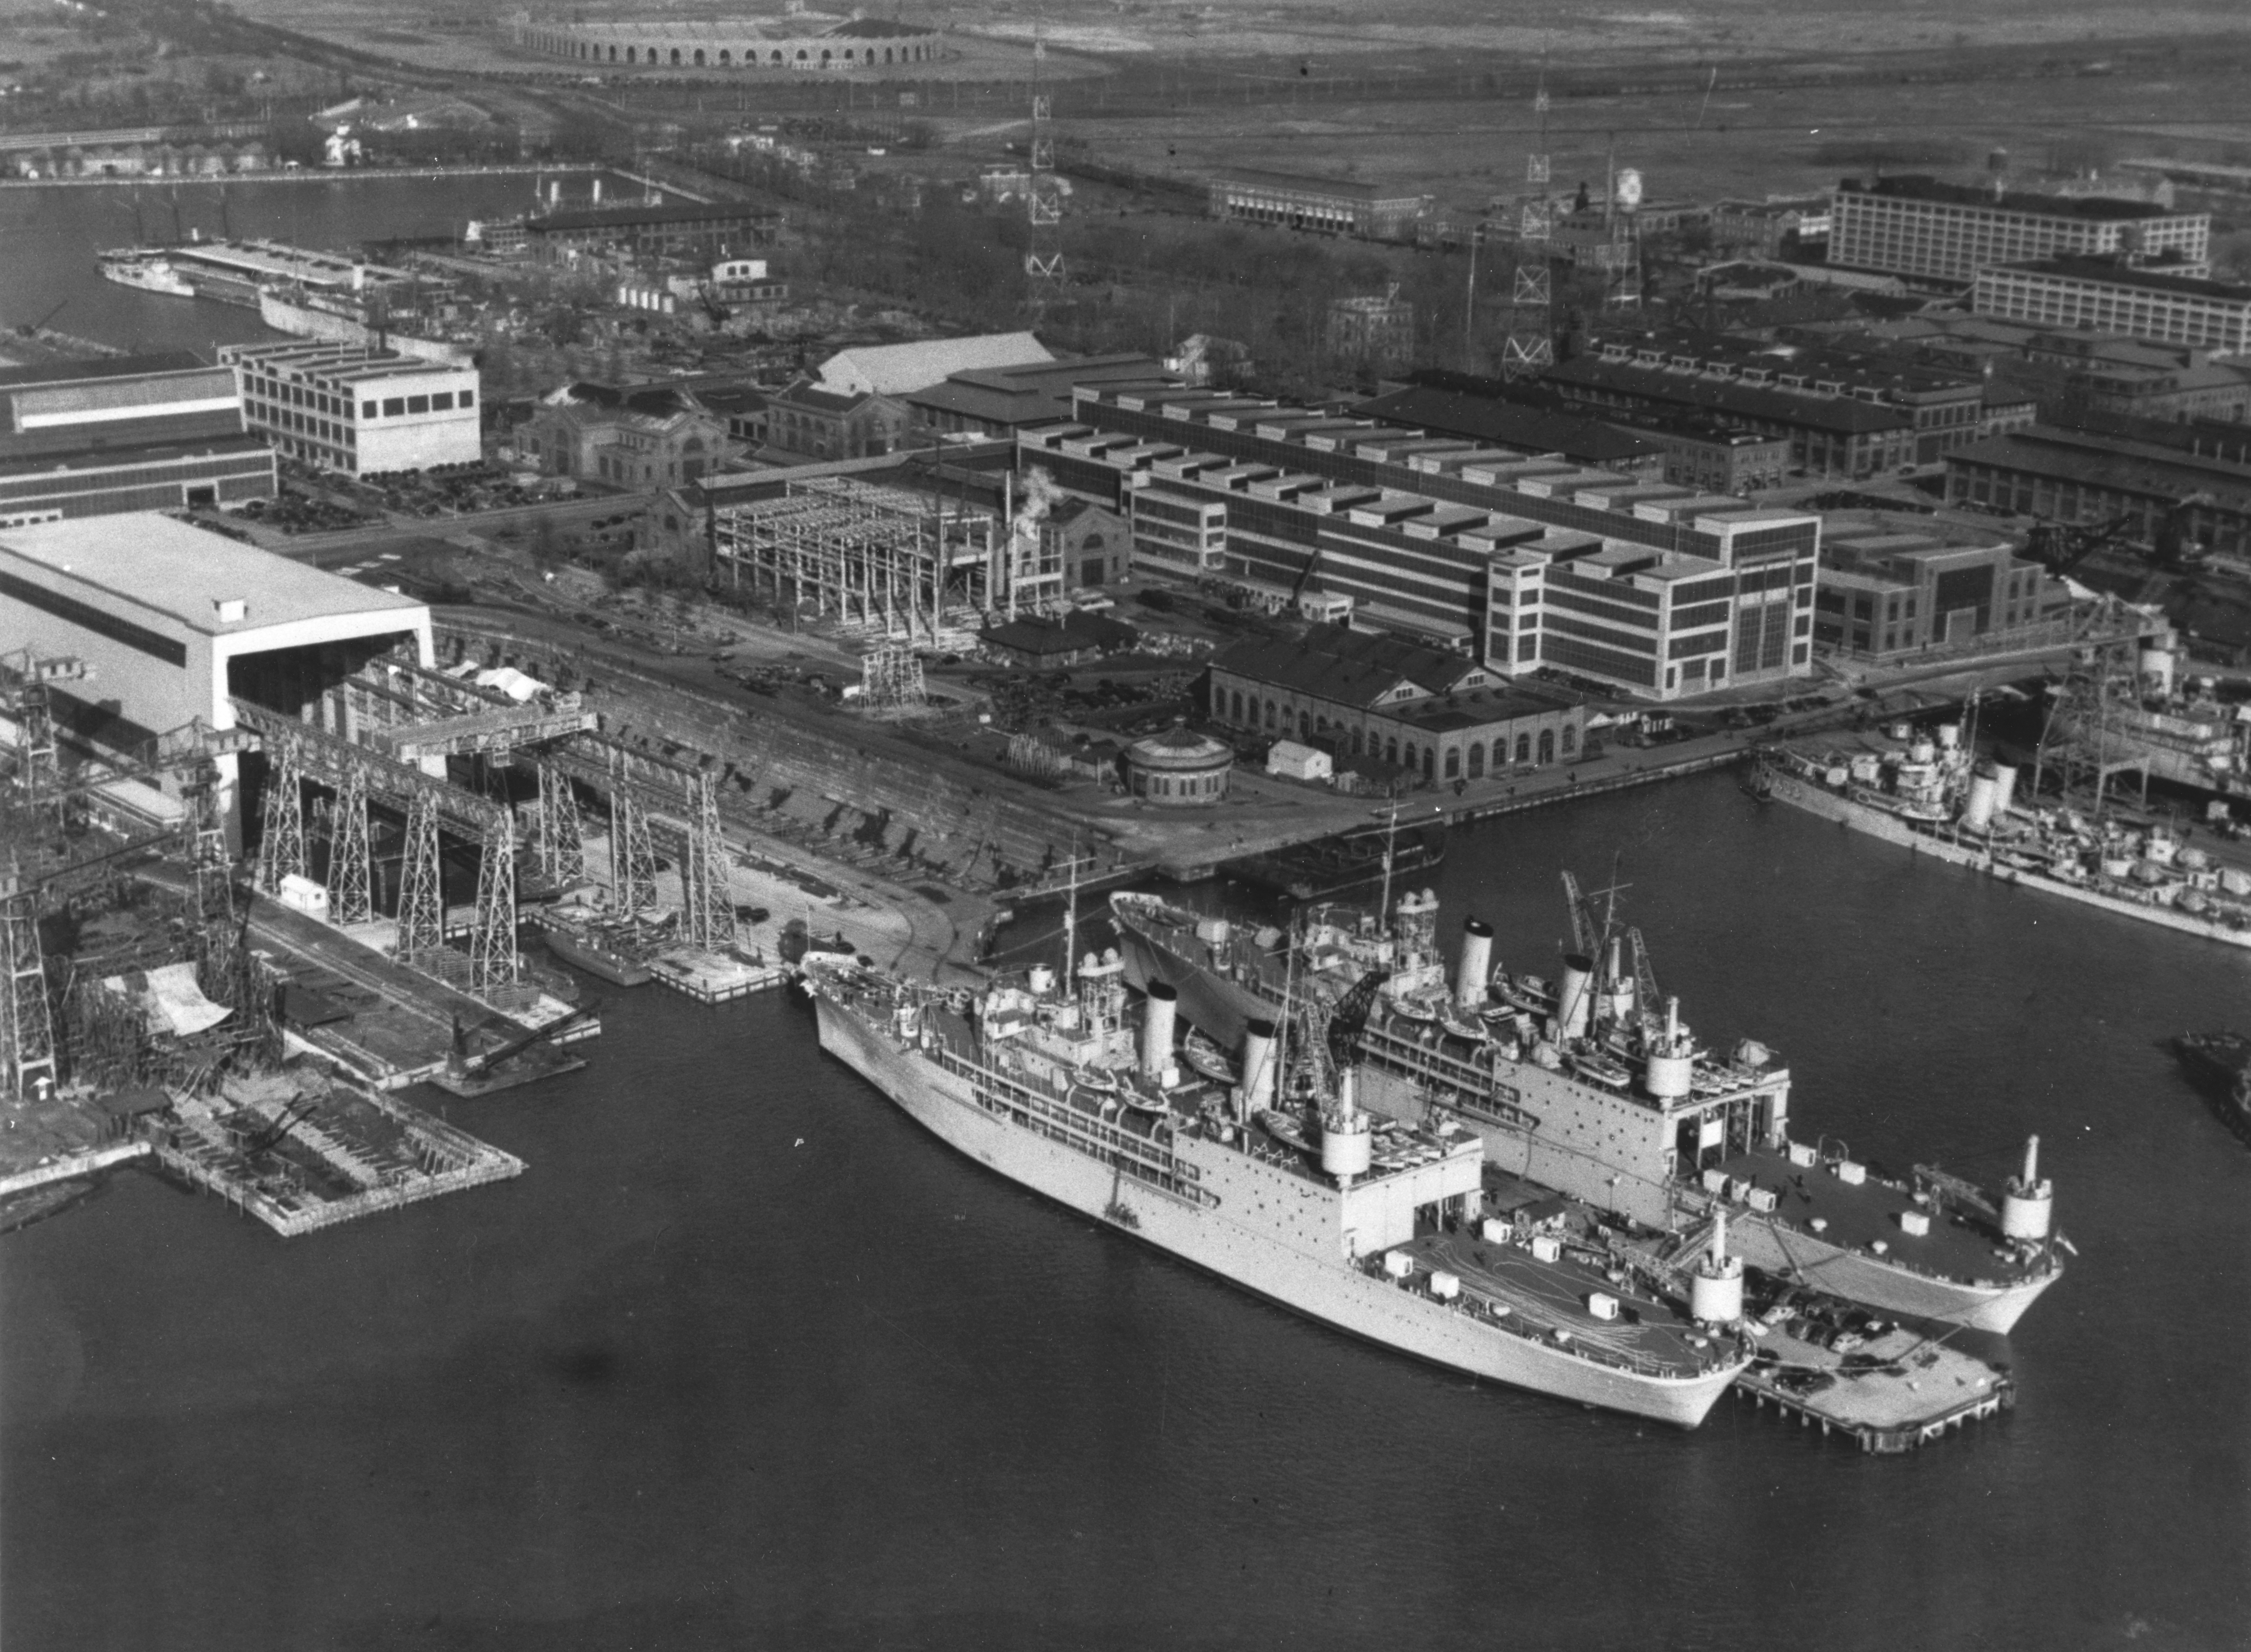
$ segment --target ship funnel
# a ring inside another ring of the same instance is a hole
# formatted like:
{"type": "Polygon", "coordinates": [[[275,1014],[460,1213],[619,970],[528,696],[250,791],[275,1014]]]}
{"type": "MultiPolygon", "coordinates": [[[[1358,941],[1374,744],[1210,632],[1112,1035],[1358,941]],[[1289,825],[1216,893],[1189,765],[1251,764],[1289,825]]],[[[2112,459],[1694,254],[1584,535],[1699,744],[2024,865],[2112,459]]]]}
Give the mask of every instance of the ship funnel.
{"type": "Polygon", "coordinates": [[[1243,1084],[1246,1105],[1252,1109],[1272,1106],[1277,1090],[1277,1029],[1273,1022],[1257,1019],[1247,1023],[1243,1052],[1243,1084]]]}
{"type": "Polygon", "coordinates": [[[1668,1047],[1678,1044],[1680,1035],[1679,1001],[1677,995],[1667,997],[1666,1011],[1666,1038],[1668,1047]]]}
{"type": "Polygon", "coordinates": [[[1472,1010],[1481,1007],[1488,999],[1493,931],[1490,925],[1472,916],[1465,922],[1456,987],[1457,1000],[1463,1007],[1472,1010]]]}
{"type": "Polygon", "coordinates": [[[551,182],[549,201],[551,208],[559,207],[561,184],[559,180],[551,182]]]}
{"type": "Polygon", "coordinates": [[[2014,787],[2019,771],[2014,766],[1996,764],[1992,771],[1997,788],[1995,807],[1996,815],[2005,815],[2012,805],[2014,787]]]}
{"type": "Polygon", "coordinates": [[[2052,1228],[2053,1184],[2038,1179],[2038,1136],[2028,1138],[2021,1176],[2006,1184],[2002,1201],[2001,1223],[2004,1236],[2009,1240],[2037,1245],[2047,1241],[2052,1228]]]}
{"type": "Polygon", "coordinates": [[[2169,649],[2144,647],[2140,651],[2138,663],[2139,674],[2151,681],[2151,686],[2158,695],[2170,698],[2174,688],[2175,657],[2169,649]]]}
{"type": "Polygon", "coordinates": [[[1984,833],[1991,830],[1998,806],[1999,785],[1990,771],[1975,773],[1970,782],[1962,819],[1963,826],[1972,833],[1984,833]]]}
{"type": "Polygon", "coordinates": [[[1692,1317],[1697,1321],[1713,1324],[1730,1324],[1743,1318],[1744,1265],[1740,1259],[1726,1254],[1724,1209],[1715,1209],[1713,1236],[1707,1255],[1693,1271],[1690,1277],[1690,1305],[1692,1317]]]}
{"type": "Polygon", "coordinates": [[[1583,955],[1572,954],[1564,957],[1562,977],[1557,1000],[1557,1015],[1560,1036],[1568,1039],[1585,1036],[1593,1006],[1593,962],[1583,955]]]}
{"type": "Polygon", "coordinates": [[[1159,1082],[1172,1063],[1177,1009],[1177,990],[1162,981],[1151,982],[1145,1000],[1139,1066],[1143,1075],[1159,1082]]]}
{"type": "Polygon", "coordinates": [[[592,180],[592,204],[597,206],[600,204],[602,197],[602,179],[598,176],[592,180]]]}

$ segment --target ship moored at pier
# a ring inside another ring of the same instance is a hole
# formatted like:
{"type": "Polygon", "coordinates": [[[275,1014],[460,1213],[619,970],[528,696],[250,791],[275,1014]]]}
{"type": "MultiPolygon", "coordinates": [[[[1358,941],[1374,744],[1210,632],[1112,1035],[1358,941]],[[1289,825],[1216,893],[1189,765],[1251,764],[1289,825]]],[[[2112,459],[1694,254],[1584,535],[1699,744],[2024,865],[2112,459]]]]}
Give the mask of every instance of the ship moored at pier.
{"type": "Polygon", "coordinates": [[[1698,1270],[1694,1301],[1663,1300],[1583,1236],[1507,1217],[1484,1204],[1484,1151],[1474,1132],[1444,1119],[1418,1123],[1375,1116],[1359,1105],[1349,1067],[1323,1084],[1319,1054],[1264,1021],[1245,1031],[1239,1085],[1221,1087],[1178,1064],[1174,997],[1160,985],[1131,1011],[1115,952],[1059,976],[1049,969],[977,994],[938,991],[841,957],[809,957],[802,966],[824,1046],[943,1141],[1011,1179],[1313,1319],[1447,1368],[1577,1402],[1693,1428],[1747,1365],[1740,1263],[1716,1256],[1698,1270]]]}
{"type": "Polygon", "coordinates": [[[1257,934],[1141,894],[1113,895],[1112,904],[1132,978],[1176,992],[1187,1017],[1225,1041],[1295,992],[1323,1001],[1363,1061],[1365,1104],[1390,1117],[1421,1118],[1437,1103],[1475,1130],[1500,1169],[1645,1227],[1679,1233],[1727,1211],[1735,1254],[1755,1266],[1882,1311],[2005,1332],[2061,1273],[2045,1181],[1994,1193],[1929,1166],[1908,1178],[1886,1178],[1841,1151],[1794,1142],[1789,1137],[1790,1072],[1770,1048],[1747,1038],[1724,1051],[1705,1047],[1680,1020],[1677,999],[1660,999],[1642,937],[1596,913],[1571,888],[1575,945],[1555,982],[1494,966],[1490,927],[1469,919],[1453,985],[1436,943],[1437,897],[1411,890],[1396,903],[1389,923],[1344,908],[1313,908],[1288,939],[1261,946],[1257,934]]]}

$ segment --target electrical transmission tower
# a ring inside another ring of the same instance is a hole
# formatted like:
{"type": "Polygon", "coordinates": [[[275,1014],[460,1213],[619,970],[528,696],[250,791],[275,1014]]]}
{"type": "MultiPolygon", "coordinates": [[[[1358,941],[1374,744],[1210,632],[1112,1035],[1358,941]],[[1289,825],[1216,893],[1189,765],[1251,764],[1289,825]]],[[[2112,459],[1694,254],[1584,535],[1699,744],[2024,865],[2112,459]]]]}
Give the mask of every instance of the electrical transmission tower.
{"type": "Polygon", "coordinates": [[[42,1083],[52,1086],[55,1078],[55,1059],[52,1020],[33,892],[13,867],[0,877],[0,1093],[28,1098],[42,1083]]]}
{"type": "Polygon", "coordinates": [[[409,801],[404,840],[396,951],[399,961],[410,963],[442,949],[444,938],[444,905],[437,812],[434,798],[418,790],[409,801]]]}
{"type": "Polygon", "coordinates": [[[480,855],[478,888],[470,941],[470,990],[480,993],[516,983],[520,973],[516,942],[517,916],[513,814],[503,807],[493,809],[485,832],[480,855]]]}
{"type": "Polygon", "coordinates": [[[357,764],[346,764],[332,811],[329,876],[329,916],[337,924],[364,923],[371,916],[370,833],[365,775],[357,764]]]}
{"type": "Polygon", "coordinates": [[[542,876],[560,888],[584,881],[585,866],[581,824],[571,780],[550,763],[537,765],[539,797],[533,849],[535,863],[542,876]]]}
{"type": "Polygon", "coordinates": [[[1059,295],[1065,279],[1060,227],[1063,213],[1062,182],[1056,172],[1051,100],[1044,76],[1046,52],[1042,23],[1035,19],[1031,88],[1031,116],[1028,157],[1027,208],[1029,228],[1025,267],[1028,281],[1028,305],[1035,318],[1059,295]]]}
{"type": "Polygon", "coordinates": [[[1536,146],[1526,162],[1527,192],[1520,203],[1515,241],[1509,329],[1504,346],[1503,377],[1507,382],[1536,376],[1554,365],[1551,251],[1552,224],[1550,205],[1551,162],[1548,146],[1548,121],[1550,103],[1543,76],[1535,95],[1536,146]]]}
{"type": "Polygon", "coordinates": [[[707,772],[699,774],[688,788],[688,831],[682,865],[683,902],[682,937],[693,946],[716,953],[732,944],[736,936],[731,884],[727,869],[727,847],[721,831],[714,777],[707,772]]]}
{"type": "Polygon", "coordinates": [[[294,741],[284,739],[268,742],[270,765],[263,803],[263,826],[258,869],[258,886],[270,895],[280,892],[285,876],[304,876],[307,861],[302,791],[302,762],[294,741]]]}

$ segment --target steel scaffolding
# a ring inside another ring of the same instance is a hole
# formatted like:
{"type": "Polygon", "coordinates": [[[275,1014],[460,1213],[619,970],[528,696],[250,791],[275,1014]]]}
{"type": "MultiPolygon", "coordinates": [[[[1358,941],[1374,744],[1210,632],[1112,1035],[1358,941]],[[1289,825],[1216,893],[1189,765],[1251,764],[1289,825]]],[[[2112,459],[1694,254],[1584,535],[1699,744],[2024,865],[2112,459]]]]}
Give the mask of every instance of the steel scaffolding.
{"type": "Polygon", "coordinates": [[[13,870],[0,877],[0,1092],[30,1097],[42,1081],[51,1085],[56,1077],[52,1026],[32,891],[13,870]]]}
{"type": "Polygon", "coordinates": [[[551,763],[541,762],[536,764],[539,791],[532,848],[535,866],[544,878],[560,888],[579,883],[585,876],[581,823],[572,781],[551,763]]]}
{"type": "Polygon", "coordinates": [[[403,963],[410,963],[443,948],[444,909],[436,799],[426,793],[416,792],[410,799],[406,815],[398,917],[397,957],[403,963]]]}
{"type": "Polygon", "coordinates": [[[495,810],[481,846],[475,910],[470,937],[471,991],[481,993],[517,982],[520,962],[516,948],[517,909],[516,896],[513,817],[506,809],[495,810]]]}
{"type": "Polygon", "coordinates": [[[296,743],[281,739],[268,743],[269,769],[263,803],[263,824],[258,866],[258,886],[268,895],[278,893],[286,876],[304,876],[307,861],[302,791],[303,769],[296,743]]]}
{"type": "Polygon", "coordinates": [[[361,924],[372,917],[367,785],[364,771],[354,764],[345,765],[330,815],[332,826],[328,876],[330,919],[339,924],[361,924]]]}
{"type": "Polygon", "coordinates": [[[610,854],[613,899],[621,915],[632,916],[655,907],[655,859],[647,817],[613,754],[612,762],[610,854]]]}
{"type": "Polygon", "coordinates": [[[217,764],[207,757],[192,764],[184,772],[180,789],[188,813],[186,826],[191,875],[198,915],[206,920],[232,916],[232,890],[220,791],[220,777],[217,764]]]}
{"type": "Polygon", "coordinates": [[[974,628],[984,612],[1004,598],[1008,575],[990,512],[932,503],[911,493],[837,477],[793,483],[782,497],[720,508],[714,515],[715,550],[753,591],[796,607],[810,604],[817,613],[892,637],[934,636],[947,623],[974,628]]]}
{"type": "Polygon", "coordinates": [[[77,657],[42,657],[28,647],[0,658],[0,708],[19,724],[17,779],[27,811],[36,816],[53,808],[58,826],[66,799],[52,720],[50,687],[53,682],[82,681],[92,674],[77,657]]]}
{"type": "Polygon", "coordinates": [[[718,953],[735,943],[736,934],[726,843],[721,830],[715,784],[710,772],[699,773],[688,789],[688,811],[682,867],[683,898],[682,936],[690,945],[718,953]]]}
{"type": "Polygon", "coordinates": [[[860,705],[865,710],[880,711],[920,707],[926,703],[927,693],[922,661],[911,645],[901,641],[886,640],[871,648],[862,660],[862,679],[860,705]]]}

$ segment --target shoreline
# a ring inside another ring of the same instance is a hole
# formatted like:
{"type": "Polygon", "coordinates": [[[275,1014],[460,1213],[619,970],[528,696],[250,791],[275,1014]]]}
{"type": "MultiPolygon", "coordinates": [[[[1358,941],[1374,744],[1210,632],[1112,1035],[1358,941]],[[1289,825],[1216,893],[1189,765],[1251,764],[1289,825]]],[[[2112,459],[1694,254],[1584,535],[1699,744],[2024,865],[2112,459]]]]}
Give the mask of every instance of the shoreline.
{"type": "Polygon", "coordinates": [[[412,167],[304,168],[226,174],[114,176],[0,179],[0,190],[29,190],[72,188],[248,184],[252,183],[330,182],[352,179],[430,179],[457,177],[599,174],[613,173],[653,187],[665,188],[600,162],[574,162],[547,164],[522,163],[455,166],[412,167]]]}

